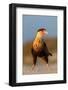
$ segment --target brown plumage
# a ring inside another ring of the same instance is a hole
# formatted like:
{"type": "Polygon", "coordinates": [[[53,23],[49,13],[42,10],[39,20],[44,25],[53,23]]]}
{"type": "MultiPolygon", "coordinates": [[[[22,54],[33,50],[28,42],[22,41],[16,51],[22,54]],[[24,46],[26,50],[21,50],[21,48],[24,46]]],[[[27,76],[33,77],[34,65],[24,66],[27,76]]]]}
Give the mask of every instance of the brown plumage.
{"type": "Polygon", "coordinates": [[[48,58],[49,54],[51,57],[52,55],[49,51],[45,42],[43,38],[45,34],[46,36],[47,32],[46,29],[42,28],[38,30],[37,33],[37,34],[33,42],[32,48],[31,51],[33,57],[33,61],[34,67],[36,65],[37,57],[43,57],[47,64],[48,64],[48,58]]]}

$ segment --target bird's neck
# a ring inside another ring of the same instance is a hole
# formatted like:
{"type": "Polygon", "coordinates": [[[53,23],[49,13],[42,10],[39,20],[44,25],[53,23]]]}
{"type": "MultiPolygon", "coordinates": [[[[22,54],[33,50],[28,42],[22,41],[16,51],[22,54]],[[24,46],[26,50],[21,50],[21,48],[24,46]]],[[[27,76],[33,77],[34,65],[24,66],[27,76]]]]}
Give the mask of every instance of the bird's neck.
{"type": "Polygon", "coordinates": [[[38,33],[37,32],[36,39],[42,40],[42,36],[38,33]]]}
{"type": "Polygon", "coordinates": [[[43,39],[43,37],[38,34],[37,34],[35,39],[38,40],[42,41],[43,39]]]}
{"type": "Polygon", "coordinates": [[[43,38],[39,37],[36,36],[35,40],[39,40],[42,41],[42,39],[43,38]]]}

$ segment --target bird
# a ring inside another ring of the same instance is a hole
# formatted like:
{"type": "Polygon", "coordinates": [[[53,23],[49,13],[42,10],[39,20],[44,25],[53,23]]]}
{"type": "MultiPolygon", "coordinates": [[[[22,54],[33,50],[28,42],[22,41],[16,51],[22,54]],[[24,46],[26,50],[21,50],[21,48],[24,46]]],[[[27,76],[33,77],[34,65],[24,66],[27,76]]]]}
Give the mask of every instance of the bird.
{"type": "Polygon", "coordinates": [[[33,59],[33,69],[36,65],[37,59],[37,57],[43,58],[47,65],[48,65],[48,56],[52,56],[52,53],[50,53],[46,44],[44,38],[48,33],[46,29],[44,28],[39,28],[37,31],[37,33],[35,37],[35,38],[32,43],[31,52],[33,59]]]}

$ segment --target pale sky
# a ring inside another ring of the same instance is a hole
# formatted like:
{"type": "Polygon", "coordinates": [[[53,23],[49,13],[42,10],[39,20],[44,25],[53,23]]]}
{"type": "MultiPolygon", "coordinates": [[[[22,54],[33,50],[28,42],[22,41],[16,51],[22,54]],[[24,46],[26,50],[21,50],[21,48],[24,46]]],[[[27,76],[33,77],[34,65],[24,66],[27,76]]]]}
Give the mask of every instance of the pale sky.
{"type": "Polygon", "coordinates": [[[24,15],[22,16],[23,20],[22,23],[23,21],[23,27],[22,28],[23,32],[24,42],[28,41],[33,40],[35,36],[38,29],[44,27],[42,28],[46,28],[48,32],[48,36],[46,37],[57,37],[57,16],[46,16],[32,15],[24,15]]]}

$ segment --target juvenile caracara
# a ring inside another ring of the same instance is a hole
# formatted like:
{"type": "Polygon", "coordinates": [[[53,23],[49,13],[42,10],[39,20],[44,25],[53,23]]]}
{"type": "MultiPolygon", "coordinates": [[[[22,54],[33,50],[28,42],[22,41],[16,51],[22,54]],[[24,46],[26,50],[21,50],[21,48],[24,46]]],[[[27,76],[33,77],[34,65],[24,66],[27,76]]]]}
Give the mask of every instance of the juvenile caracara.
{"type": "Polygon", "coordinates": [[[31,47],[31,51],[33,58],[33,62],[34,66],[33,64],[34,67],[36,65],[37,57],[45,58],[44,59],[45,61],[48,65],[48,58],[49,54],[51,56],[53,55],[50,53],[44,40],[43,37],[49,33],[45,30],[47,29],[42,28],[40,29],[38,29],[36,36],[33,42],[32,49],[31,47]]]}

